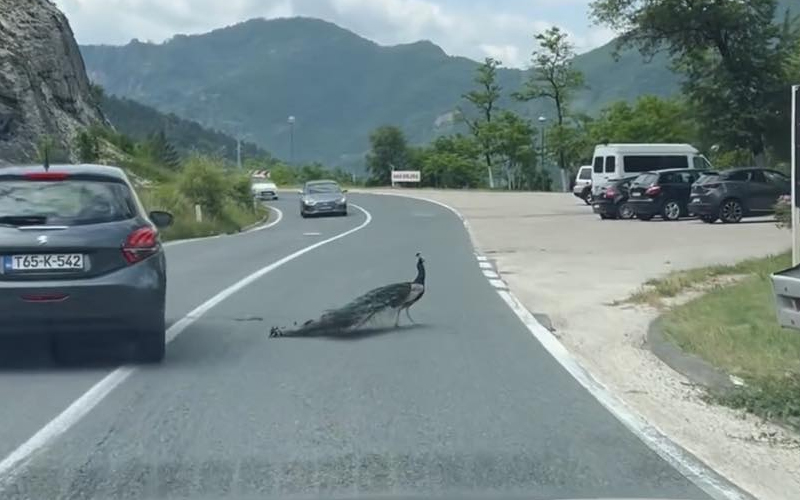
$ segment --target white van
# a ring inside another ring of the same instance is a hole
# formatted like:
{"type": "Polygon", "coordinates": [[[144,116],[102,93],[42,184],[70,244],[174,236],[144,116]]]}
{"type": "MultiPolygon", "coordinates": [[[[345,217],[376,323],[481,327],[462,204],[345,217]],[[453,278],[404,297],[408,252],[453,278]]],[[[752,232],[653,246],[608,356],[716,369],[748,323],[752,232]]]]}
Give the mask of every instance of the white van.
{"type": "Polygon", "coordinates": [[[592,188],[595,198],[608,182],[635,175],[642,172],[672,168],[692,168],[709,170],[713,169],[711,164],[696,148],[689,144],[607,144],[597,145],[595,149],[592,170],[592,188]]]}

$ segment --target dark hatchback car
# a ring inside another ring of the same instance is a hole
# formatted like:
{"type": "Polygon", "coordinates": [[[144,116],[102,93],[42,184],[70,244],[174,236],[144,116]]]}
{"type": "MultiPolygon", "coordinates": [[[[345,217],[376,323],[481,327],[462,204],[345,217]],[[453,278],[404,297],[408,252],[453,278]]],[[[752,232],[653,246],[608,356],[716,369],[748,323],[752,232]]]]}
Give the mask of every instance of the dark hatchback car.
{"type": "Polygon", "coordinates": [[[601,219],[632,219],[635,215],[632,208],[628,202],[629,192],[629,188],[632,181],[638,177],[638,173],[636,176],[630,176],[625,178],[612,181],[603,187],[597,198],[593,200],[593,211],[600,216],[601,219]]]}
{"type": "Polygon", "coordinates": [[[737,168],[706,176],[698,180],[692,187],[689,208],[707,223],[715,223],[718,219],[725,223],[736,223],[747,217],[757,217],[774,213],[774,206],[781,196],[791,194],[791,180],[785,175],[774,170],[755,168],[737,168]]]}
{"type": "Polygon", "coordinates": [[[337,182],[330,180],[308,181],[299,193],[301,194],[300,205],[300,213],[303,218],[313,215],[334,214],[347,216],[347,204],[346,191],[341,188],[337,182]]]}
{"type": "Polygon", "coordinates": [[[689,204],[692,184],[702,176],[710,172],[697,169],[666,169],[650,172],[644,172],[631,182],[628,202],[638,219],[647,221],[658,215],[665,220],[672,221],[690,215],[689,204]]]}
{"type": "Polygon", "coordinates": [[[92,165],[54,165],[47,170],[41,166],[15,166],[0,168],[0,336],[46,336],[67,347],[85,347],[88,341],[126,340],[136,342],[138,359],[145,362],[161,362],[165,353],[165,319],[166,261],[157,228],[170,225],[173,217],[167,212],[146,213],[125,173],[120,168],[92,165]]]}

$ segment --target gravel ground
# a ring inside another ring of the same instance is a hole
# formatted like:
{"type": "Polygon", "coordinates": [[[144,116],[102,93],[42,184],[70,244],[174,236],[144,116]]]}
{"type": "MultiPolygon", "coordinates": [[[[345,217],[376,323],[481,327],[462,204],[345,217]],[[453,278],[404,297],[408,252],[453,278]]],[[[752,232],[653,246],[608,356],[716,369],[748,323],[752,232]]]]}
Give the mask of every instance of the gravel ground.
{"type": "Polygon", "coordinates": [[[613,301],[627,297],[649,279],[677,270],[737,261],[787,250],[790,244],[790,232],[776,228],[771,220],[748,221],[739,225],[706,224],[692,220],[676,222],[602,221],[585,205],[570,194],[465,192],[424,190],[402,190],[403,194],[423,197],[445,203],[457,209],[469,223],[475,245],[487,256],[495,260],[504,280],[532,312],[549,314],[559,337],[593,375],[664,433],[736,484],[764,500],[800,499],[800,454],[797,437],[779,428],[723,407],[711,406],[699,399],[702,392],[683,377],[666,366],[643,347],[646,331],[656,312],[649,308],[610,306],[613,301]]]}

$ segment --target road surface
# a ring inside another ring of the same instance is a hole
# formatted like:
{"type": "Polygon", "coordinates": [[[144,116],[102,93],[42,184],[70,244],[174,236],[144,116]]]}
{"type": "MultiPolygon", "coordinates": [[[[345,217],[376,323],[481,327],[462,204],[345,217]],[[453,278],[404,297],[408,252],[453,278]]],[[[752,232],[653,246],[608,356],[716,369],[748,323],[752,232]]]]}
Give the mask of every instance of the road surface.
{"type": "MultiPolygon", "coordinates": [[[[393,197],[354,195],[350,198],[372,216],[353,208],[347,218],[300,219],[296,199],[277,201],[285,219],[268,230],[168,247],[168,317],[171,325],[215,294],[279,260],[313,244],[359,227],[363,228],[281,264],[214,306],[171,341],[163,366],[137,368],[71,427],[46,431],[44,447],[0,476],[0,497],[7,499],[107,499],[340,497],[394,494],[522,493],[531,498],[615,497],[705,499],[709,497],[655,454],[600,405],[540,346],[482,275],[463,225],[453,213],[434,204],[393,197]],[[413,279],[416,251],[427,257],[427,293],[411,312],[420,325],[344,338],[268,339],[269,327],[307,320],[376,286],[413,279]]],[[[0,377],[0,460],[9,456],[115,367],[70,368],[6,354],[0,377]]]]}

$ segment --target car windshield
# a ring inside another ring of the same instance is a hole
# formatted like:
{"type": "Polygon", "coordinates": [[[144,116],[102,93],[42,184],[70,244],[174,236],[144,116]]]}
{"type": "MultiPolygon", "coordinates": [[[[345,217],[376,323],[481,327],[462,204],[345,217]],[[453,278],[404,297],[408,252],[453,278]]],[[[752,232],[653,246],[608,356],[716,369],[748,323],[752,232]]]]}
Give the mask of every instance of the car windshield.
{"type": "Polygon", "coordinates": [[[800,500],[800,222],[797,218],[800,160],[800,0],[0,0],[0,500],[562,500],[567,499],[800,500]]]}
{"type": "Polygon", "coordinates": [[[333,183],[319,183],[317,184],[309,184],[306,189],[306,193],[310,194],[341,193],[341,188],[337,184],[333,183]]]}
{"type": "Polygon", "coordinates": [[[123,183],[88,180],[66,180],[57,182],[20,180],[0,180],[0,220],[7,224],[18,220],[22,221],[39,218],[41,223],[54,224],[81,225],[117,221],[133,218],[136,212],[135,204],[127,186],[123,183]]]}

